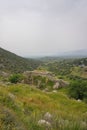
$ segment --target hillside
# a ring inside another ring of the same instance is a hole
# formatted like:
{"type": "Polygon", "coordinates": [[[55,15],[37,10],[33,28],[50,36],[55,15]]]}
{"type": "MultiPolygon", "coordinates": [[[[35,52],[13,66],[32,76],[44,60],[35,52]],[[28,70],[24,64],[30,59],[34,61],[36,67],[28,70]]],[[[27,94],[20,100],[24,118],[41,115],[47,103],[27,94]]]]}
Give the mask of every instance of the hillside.
{"type": "Polygon", "coordinates": [[[0,72],[2,69],[2,71],[14,73],[14,72],[17,73],[15,72],[19,73],[17,72],[23,72],[27,70],[32,70],[37,68],[41,63],[40,61],[36,60],[29,59],[23,58],[19,56],[17,56],[17,55],[10,52],[1,48],[0,49],[0,72]]]}
{"type": "Polygon", "coordinates": [[[47,60],[43,62],[38,60],[26,59],[16,55],[1,48],[0,49],[0,71],[3,72],[7,72],[11,74],[6,77],[5,76],[1,76],[1,72],[0,75],[0,126],[0,130],[87,130],[87,82],[82,79],[87,79],[87,58],[77,59],[62,59],[58,60],[58,59],[47,60]],[[79,77],[81,78],[80,82],[78,81],[79,77]],[[61,78],[65,78],[65,80],[63,79],[61,78]],[[17,82],[14,81],[16,80],[17,82]],[[77,81],[79,82],[74,82],[77,81]]]}
{"type": "Polygon", "coordinates": [[[42,92],[42,91],[37,89],[32,86],[21,84],[12,85],[0,84],[0,130],[86,130],[87,126],[87,104],[84,103],[80,101],[77,101],[73,99],[69,99],[66,94],[65,91],[66,90],[58,90],[58,92],[42,92]]]}
{"type": "Polygon", "coordinates": [[[76,58],[71,59],[73,58],[69,59],[64,59],[60,58],[62,59],[53,59],[49,61],[49,60],[44,62],[44,64],[38,68],[38,69],[42,70],[40,69],[47,70],[54,73],[54,75],[55,73],[57,77],[58,76],[62,78],[65,78],[63,77],[70,79],[75,79],[73,80],[81,78],[83,79],[87,79],[87,58],[78,58],[74,59],[76,58]]]}

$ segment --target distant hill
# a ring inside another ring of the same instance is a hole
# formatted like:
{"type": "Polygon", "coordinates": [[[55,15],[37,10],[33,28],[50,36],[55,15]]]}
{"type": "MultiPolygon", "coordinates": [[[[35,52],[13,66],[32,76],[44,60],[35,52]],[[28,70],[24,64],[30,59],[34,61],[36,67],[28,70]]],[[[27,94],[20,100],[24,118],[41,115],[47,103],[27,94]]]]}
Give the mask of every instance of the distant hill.
{"type": "Polygon", "coordinates": [[[45,62],[49,62],[60,61],[66,59],[76,59],[83,58],[87,58],[87,50],[83,49],[81,50],[69,51],[65,52],[57,53],[53,55],[41,57],[37,57],[38,60],[45,62]]]}
{"type": "Polygon", "coordinates": [[[87,50],[85,49],[81,49],[83,50],[78,50],[66,52],[62,54],[62,56],[69,57],[76,57],[79,58],[77,57],[82,58],[87,57],[87,50]]]}
{"type": "Polygon", "coordinates": [[[27,70],[33,70],[37,68],[41,63],[41,61],[30,59],[23,58],[19,56],[18,56],[15,54],[1,48],[0,49],[0,71],[2,71],[14,73],[15,71],[15,73],[18,72],[18,73],[23,72],[27,70]]]}

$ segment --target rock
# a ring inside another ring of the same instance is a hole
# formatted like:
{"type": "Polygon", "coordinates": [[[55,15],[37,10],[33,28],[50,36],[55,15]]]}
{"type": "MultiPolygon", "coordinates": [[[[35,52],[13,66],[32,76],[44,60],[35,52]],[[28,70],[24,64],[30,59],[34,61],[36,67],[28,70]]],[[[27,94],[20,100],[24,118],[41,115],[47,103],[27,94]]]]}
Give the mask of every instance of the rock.
{"type": "Polygon", "coordinates": [[[54,90],[51,92],[56,93],[57,93],[57,90],[54,90]]]}
{"type": "Polygon", "coordinates": [[[42,119],[38,121],[38,125],[43,125],[47,127],[51,127],[52,119],[52,115],[48,112],[44,115],[43,119],[42,119]]]}
{"type": "Polygon", "coordinates": [[[60,81],[60,85],[61,87],[65,87],[69,85],[69,83],[68,82],[61,79],[60,81]]]}
{"type": "Polygon", "coordinates": [[[12,99],[14,100],[16,98],[14,94],[10,93],[7,95],[12,99]]]}
{"type": "Polygon", "coordinates": [[[7,82],[4,84],[8,85],[11,85],[11,82],[7,82]]]}
{"type": "Polygon", "coordinates": [[[61,79],[57,79],[59,78],[55,77],[56,76],[51,73],[52,72],[44,71],[40,71],[36,70],[34,71],[28,71],[24,72],[24,77],[25,77],[23,82],[27,84],[31,84],[37,86],[38,89],[39,87],[39,89],[43,87],[44,86],[48,86],[54,89],[56,89],[68,86],[69,84],[69,83],[61,79]],[[53,85],[48,85],[50,81],[51,82],[55,85],[51,86],[53,85]]]}
{"type": "Polygon", "coordinates": [[[41,126],[43,125],[47,127],[51,127],[51,123],[50,123],[47,121],[42,119],[38,121],[38,125],[42,125],[41,126]]]}
{"type": "Polygon", "coordinates": [[[81,102],[81,100],[79,99],[76,101],[81,102]]]}
{"type": "Polygon", "coordinates": [[[53,89],[58,89],[60,86],[59,82],[56,82],[54,86],[53,85],[53,89]]]}
{"type": "Polygon", "coordinates": [[[50,89],[46,88],[42,91],[45,92],[49,92],[49,90],[50,89]]]}
{"type": "Polygon", "coordinates": [[[48,112],[44,115],[44,119],[49,122],[53,121],[52,120],[52,115],[48,112]]]}
{"type": "Polygon", "coordinates": [[[3,71],[0,71],[0,75],[6,78],[8,78],[10,74],[3,71]]]}

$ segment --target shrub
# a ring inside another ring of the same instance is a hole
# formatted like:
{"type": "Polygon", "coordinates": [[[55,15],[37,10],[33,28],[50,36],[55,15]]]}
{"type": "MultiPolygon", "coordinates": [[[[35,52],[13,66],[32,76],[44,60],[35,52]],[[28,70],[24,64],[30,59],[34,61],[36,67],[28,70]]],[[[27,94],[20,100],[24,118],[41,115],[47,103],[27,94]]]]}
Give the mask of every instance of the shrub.
{"type": "Polygon", "coordinates": [[[10,76],[9,81],[12,83],[16,83],[21,82],[21,81],[23,78],[24,77],[20,74],[14,74],[10,76]]]}
{"type": "Polygon", "coordinates": [[[74,81],[74,82],[70,84],[69,92],[69,96],[73,98],[78,99],[85,100],[83,99],[87,100],[87,82],[86,81],[82,81],[81,80],[77,81],[74,81]]]}

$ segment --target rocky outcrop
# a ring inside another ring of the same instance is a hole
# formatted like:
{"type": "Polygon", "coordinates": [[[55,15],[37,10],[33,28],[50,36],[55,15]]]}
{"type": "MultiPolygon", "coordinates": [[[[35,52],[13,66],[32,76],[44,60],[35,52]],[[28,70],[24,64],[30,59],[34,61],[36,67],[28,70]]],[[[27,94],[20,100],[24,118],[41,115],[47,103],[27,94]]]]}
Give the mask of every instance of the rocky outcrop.
{"type": "Polygon", "coordinates": [[[57,79],[53,73],[52,75],[52,73],[47,71],[43,72],[39,71],[26,71],[25,73],[24,71],[24,75],[25,79],[24,77],[24,83],[31,84],[32,84],[38,87],[39,88],[45,89],[47,86],[51,89],[55,89],[53,90],[58,89],[59,89],[59,88],[67,86],[69,84],[67,82],[61,79],[57,79]]]}
{"type": "Polygon", "coordinates": [[[0,71],[0,76],[4,77],[5,78],[9,77],[10,74],[6,72],[2,71],[0,71]]]}
{"type": "Polygon", "coordinates": [[[42,127],[42,125],[47,127],[51,127],[52,120],[53,116],[48,112],[44,114],[46,115],[43,116],[43,119],[41,119],[38,121],[38,125],[41,125],[42,127]]]}
{"type": "Polygon", "coordinates": [[[59,82],[56,82],[54,86],[53,85],[53,89],[58,89],[60,86],[59,82]]]}

